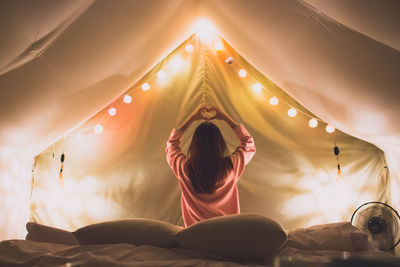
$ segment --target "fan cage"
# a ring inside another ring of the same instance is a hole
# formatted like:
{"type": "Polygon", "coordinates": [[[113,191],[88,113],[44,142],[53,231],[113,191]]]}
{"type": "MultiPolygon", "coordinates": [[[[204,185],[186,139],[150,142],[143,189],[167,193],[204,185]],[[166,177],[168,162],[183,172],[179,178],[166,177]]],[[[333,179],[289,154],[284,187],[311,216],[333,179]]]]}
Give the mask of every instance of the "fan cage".
{"type": "Polygon", "coordinates": [[[393,223],[390,224],[391,230],[390,228],[393,238],[393,246],[389,247],[384,250],[390,251],[400,243],[400,224],[399,226],[400,217],[397,211],[387,204],[382,202],[374,201],[372,202],[368,202],[363,204],[356,209],[353,214],[351,218],[351,223],[356,226],[356,221],[359,218],[365,213],[369,212],[368,209],[377,208],[373,206],[378,204],[380,208],[381,207],[380,211],[385,213],[387,214],[392,218],[394,218],[393,223]]]}

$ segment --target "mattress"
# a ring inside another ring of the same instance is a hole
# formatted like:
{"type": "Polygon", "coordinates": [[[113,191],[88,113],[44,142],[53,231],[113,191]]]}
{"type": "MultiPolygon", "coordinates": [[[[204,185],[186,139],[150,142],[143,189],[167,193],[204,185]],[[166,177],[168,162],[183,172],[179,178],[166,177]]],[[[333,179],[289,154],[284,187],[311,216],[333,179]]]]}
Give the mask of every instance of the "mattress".
{"type": "Polygon", "coordinates": [[[389,253],[377,250],[369,250],[353,252],[348,252],[336,250],[320,250],[308,251],[290,247],[283,248],[275,258],[274,262],[270,264],[260,261],[239,262],[208,255],[198,252],[180,248],[174,248],[170,249],[146,245],[137,246],[125,243],[113,244],[69,245],[23,240],[7,240],[0,242],[0,266],[122,266],[234,266],[262,266],[285,267],[294,266],[298,267],[305,266],[378,266],[382,267],[400,266],[400,258],[389,253]]]}

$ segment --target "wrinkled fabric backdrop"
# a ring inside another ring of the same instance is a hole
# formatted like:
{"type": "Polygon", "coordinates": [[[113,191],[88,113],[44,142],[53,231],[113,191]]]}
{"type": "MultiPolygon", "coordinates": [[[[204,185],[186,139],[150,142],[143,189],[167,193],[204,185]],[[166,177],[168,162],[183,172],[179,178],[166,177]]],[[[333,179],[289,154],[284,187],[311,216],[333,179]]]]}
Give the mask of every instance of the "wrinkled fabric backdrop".
{"type": "MultiPolygon", "coordinates": [[[[288,228],[321,223],[349,220],[354,210],[363,203],[371,200],[390,201],[390,187],[384,154],[376,146],[338,131],[330,134],[325,131],[326,123],[320,122],[316,129],[308,128],[308,120],[314,116],[248,63],[224,41],[224,50],[218,51],[192,36],[159,63],[136,84],[89,120],[36,157],[31,207],[32,219],[38,222],[67,229],[73,229],[91,223],[111,219],[136,217],[153,218],[183,225],[180,207],[180,192],[177,180],[165,160],[165,144],[172,128],[179,125],[198,106],[219,106],[237,120],[245,125],[254,137],[257,151],[239,182],[239,190],[242,212],[256,212],[274,218],[288,228]],[[339,158],[343,173],[342,179],[337,179],[336,158],[333,152],[335,141],[341,151],[339,158]],[[303,112],[291,119],[287,114],[290,105],[303,112]],[[62,182],[58,177],[61,164],[60,157],[64,151],[65,159],[62,182]],[[276,107],[267,103],[272,95],[278,97],[281,101],[276,107]],[[258,81],[266,89],[256,93],[251,86],[258,81]],[[95,124],[104,126],[101,135],[94,132],[95,124]],[[133,98],[129,105],[122,100],[127,93],[133,98]],[[237,74],[240,69],[247,70],[247,76],[243,78],[237,74]],[[110,116],[107,111],[113,107],[117,110],[116,116],[110,116]],[[160,70],[165,71],[166,79],[160,79],[157,75],[160,70]],[[184,47],[191,43],[195,49],[188,53],[184,47]],[[144,92],[140,86],[147,82],[151,88],[144,92]],[[231,65],[225,62],[226,57],[233,57],[234,61],[231,65]]],[[[222,131],[231,152],[239,144],[231,129],[224,122],[215,121],[222,131]]],[[[182,144],[185,152],[198,121],[185,132],[182,144]]]]}
{"type": "MultiPolygon", "coordinates": [[[[171,129],[178,124],[200,104],[219,105],[248,128],[255,138],[257,153],[239,183],[242,212],[259,212],[280,221],[287,228],[316,223],[348,219],[356,206],[366,201],[381,200],[399,208],[400,128],[397,122],[400,111],[399,77],[400,62],[399,1],[352,0],[346,1],[238,1],[211,0],[137,1],[41,1],[2,1],[0,12],[0,210],[4,217],[0,225],[0,239],[23,238],[26,232],[25,223],[30,219],[55,226],[71,229],[96,221],[126,217],[149,217],[181,224],[178,184],[165,162],[164,147],[171,129]],[[196,45],[193,54],[187,55],[182,48],[175,51],[189,61],[187,68],[173,77],[169,84],[157,84],[154,74],[172,61],[172,55],[163,60],[193,33],[192,25],[200,17],[208,18],[232,47],[246,59],[248,64],[229,48],[236,61],[229,67],[223,60],[228,51],[204,51],[196,45]],[[281,103],[275,107],[268,104],[268,92],[258,95],[251,90],[252,78],[261,83],[270,91],[310,115],[307,110],[344,132],[326,134],[323,122],[315,129],[309,129],[305,114],[292,119],[286,116],[287,107],[281,103]],[[332,151],[335,140],[341,149],[340,160],[343,171],[343,182],[336,182],[336,161],[332,151]],[[134,89],[132,105],[123,104],[118,97],[129,88],[134,89]],[[60,155],[64,149],[66,156],[63,187],[59,182],[60,155]],[[240,80],[236,72],[240,66],[247,69],[250,76],[240,80]],[[92,134],[95,123],[104,124],[104,132],[100,135],[92,134]],[[110,117],[106,112],[114,99],[117,117],[110,117]],[[140,84],[148,80],[151,86],[150,91],[140,91],[140,84]]],[[[225,124],[219,124],[232,151],[238,143],[225,124]]],[[[194,126],[188,130],[183,143],[185,150],[194,126]]]]}

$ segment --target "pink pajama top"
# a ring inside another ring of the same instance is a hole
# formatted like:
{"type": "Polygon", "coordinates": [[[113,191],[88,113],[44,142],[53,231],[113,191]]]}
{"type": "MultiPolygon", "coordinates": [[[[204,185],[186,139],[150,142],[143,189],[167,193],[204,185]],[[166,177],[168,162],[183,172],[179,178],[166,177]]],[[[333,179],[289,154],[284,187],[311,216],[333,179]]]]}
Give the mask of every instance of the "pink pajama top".
{"type": "Polygon", "coordinates": [[[181,205],[184,222],[186,227],[202,220],[214,217],[232,214],[239,214],[240,210],[239,199],[238,195],[237,182],[243,173],[246,165],[251,159],[255,153],[255,147],[253,139],[244,126],[240,125],[234,130],[237,137],[240,141],[240,145],[236,149],[231,155],[231,159],[233,164],[233,170],[229,172],[225,179],[218,181],[216,185],[215,192],[211,194],[203,193],[197,193],[192,185],[187,173],[186,167],[188,162],[188,158],[181,151],[180,141],[183,135],[183,132],[173,129],[167,142],[166,154],[166,158],[169,165],[172,169],[179,182],[181,190],[181,205]]]}

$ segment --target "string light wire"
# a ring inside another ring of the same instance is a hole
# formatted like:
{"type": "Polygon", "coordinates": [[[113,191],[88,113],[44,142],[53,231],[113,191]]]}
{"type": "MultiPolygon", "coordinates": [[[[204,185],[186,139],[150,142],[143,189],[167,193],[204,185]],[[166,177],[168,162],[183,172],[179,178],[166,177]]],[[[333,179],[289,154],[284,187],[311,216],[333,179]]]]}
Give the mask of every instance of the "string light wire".
{"type": "MultiPolygon", "coordinates": [[[[272,93],[270,89],[262,83],[259,82],[253,75],[238,64],[237,70],[235,67],[235,73],[239,74],[239,70],[243,70],[242,73],[246,72],[245,77],[240,78],[245,78],[251,80],[255,84],[261,84],[261,91],[263,91],[270,95],[270,97],[275,97],[278,101],[278,103],[284,103],[288,108],[288,110],[292,108],[298,113],[302,114],[310,119],[314,119],[325,124],[330,125],[324,121],[315,116],[311,115],[307,112],[302,110],[291,104],[290,104],[285,100],[277,96],[276,94],[272,93]]],[[[133,95],[138,91],[142,91],[142,85],[146,83],[150,85],[149,87],[151,88],[151,84],[154,80],[158,78],[157,74],[151,77],[150,77],[145,81],[141,80],[134,84],[134,87],[132,86],[114,99],[108,106],[108,110],[114,106],[116,101],[120,100],[122,98],[126,95],[130,95],[133,99],[133,95]]],[[[192,43],[196,37],[197,36],[193,35],[183,44],[182,44],[184,51],[187,46],[192,46],[195,50],[196,48],[192,43]]],[[[99,120],[98,118],[96,125],[101,121],[103,121],[105,114],[104,113],[99,120]]],[[[207,49],[202,46],[207,46],[204,44],[199,44],[201,49],[207,49]]],[[[75,135],[77,132],[66,135],[68,136],[75,135]]],[[[204,76],[206,71],[205,66],[204,67],[204,76]]],[[[164,69],[159,70],[165,73],[164,69]]],[[[205,100],[203,98],[203,104],[205,104],[205,100]]],[[[163,58],[157,65],[163,61],[163,58]]]]}

